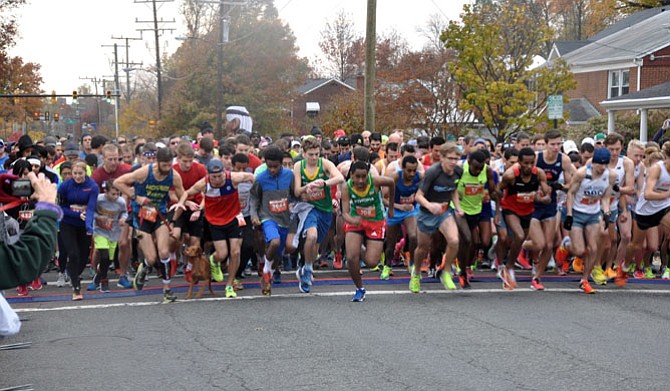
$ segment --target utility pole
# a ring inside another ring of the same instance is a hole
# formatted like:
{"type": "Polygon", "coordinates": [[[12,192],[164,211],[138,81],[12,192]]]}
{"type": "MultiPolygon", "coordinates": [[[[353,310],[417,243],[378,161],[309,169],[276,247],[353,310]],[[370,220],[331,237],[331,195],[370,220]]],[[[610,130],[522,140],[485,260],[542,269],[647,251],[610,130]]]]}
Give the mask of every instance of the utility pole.
{"type": "Polygon", "coordinates": [[[153,23],[153,28],[138,29],[138,31],[152,31],[154,34],[155,42],[156,64],[157,86],[157,119],[160,121],[162,109],[162,97],[163,93],[162,88],[162,83],[160,53],[160,45],[159,41],[160,33],[164,31],[174,31],[177,29],[171,28],[159,28],[159,23],[175,23],[174,19],[170,21],[166,21],[162,19],[158,20],[157,9],[157,3],[172,2],[172,0],[135,0],[135,3],[152,3],[153,16],[153,20],[143,21],[136,19],[136,23],[153,23]]]}
{"type": "Polygon", "coordinates": [[[374,95],[375,75],[376,60],[375,56],[376,44],[376,0],[367,0],[366,45],[365,70],[365,87],[364,92],[365,96],[364,100],[365,104],[364,129],[374,133],[375,130],[375,99],[374,95]]]}
{"type": "MultiPolygon", "coordinates": [[[[118,37],[112,36],[111,38],[115,40],[125,40],[125,45],[121,45],[126,48],[125,66],[122,70],[126,73],[126,104],[130,103],[131,96],[130,85],[130,72],[132,71],[132,67],[137,66],[142,66],[142,63],[137,63],[129,61],[129,41],[134,40],[142,40],[142,37],[137,38],[125,37],[118,37]]],[[[120,98],[117,96],[116,101],[117,107],[121,108],[120,107],[120,98]]],[[[117,91],[115,91],[116,94],[120,94],[119,86],[117,86],[117,91]]]]}
{"type": "MultiPolygon", "coordinates": [[[[103,89],[104,87],[104,82],[106,82],[102,79],[99,79],[95,77],[79,77],[80,80],[86,80],[91,82],[94,84],[95,94],[95,95],[99,95],[98,90],[98,83],[103,83],[103,89]]],[[[96,104],[97,118],[97,123],[99,127],[101,120],[101,114],[100,110],[99,99],[95,99],[96,104]]]]}

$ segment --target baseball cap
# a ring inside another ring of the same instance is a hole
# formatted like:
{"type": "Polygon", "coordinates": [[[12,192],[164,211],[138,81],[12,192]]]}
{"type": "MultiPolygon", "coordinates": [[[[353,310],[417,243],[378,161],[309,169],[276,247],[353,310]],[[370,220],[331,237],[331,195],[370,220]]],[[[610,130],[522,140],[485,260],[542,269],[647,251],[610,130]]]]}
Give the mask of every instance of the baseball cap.
{"type": "Polygon", "coordinates": [[[606,136],[604,133],[597,133],[594,137],[595,142],[596,141],[603,140],[607,137],[606,136]]]}
{"type": "Polygon", "coordinates": [[[73,155],[77,155],[78,156],[80,152],[78,147],[76,143],[72,142],[68,142],[70,143],[67,143],[64,152],[65,156],[73,155]]]}
{"type": "Polygon", "coordinates": [[[0,147],[4,147],[5,145],[5,144],[4,140],[0,138],[0,147]]]}
{"type": "Polygon", "coordinates": [[[592,157],[592,162],[596,164],[609,164],[611,155],[609,149],[605,148],[597,148],[594,152],[593,159],[592,157]]]}
{"type": "Polygon", "coordinates": [[[207,170],[209,174],[219,173],[223,171],[224,167],[222,161],[218,159],[211,159],[207,166],[207,170]]]}
{"type": "Polygon", "coordinates": [[[566,140],[563,144],[563,150],[565,154],[568,154],[572,152],[579,152],[579,150],[577,147],[576,143],[572,140],[566,140]]]}
{"type": "Polygon", "coordinates": [[[291,147],[300,146],[301,146],[301,143],[299,141],[295,140],[291,142],[291,147]]]}
{"type": "Polygon", "coordinates": [[[485,147],[487,143],[486,143],[485,139],[481,138],[477,138],[474,143],[473,145],[476,145],[480,143],[485,145],[485,147]]]}
{"type": "Polygon", "coordinates": [[[334,136],[335,138],[345,136],[346,134],[345,130],[339,129],[334,132],[334,136]]]}
{"type": "Polygon", "coordinates": [[[593,138],[589,137],[586,137],[582,140],[581,145],[588,143],[592,145],[593,146],[595,146],[595,142],[593,138]]]}

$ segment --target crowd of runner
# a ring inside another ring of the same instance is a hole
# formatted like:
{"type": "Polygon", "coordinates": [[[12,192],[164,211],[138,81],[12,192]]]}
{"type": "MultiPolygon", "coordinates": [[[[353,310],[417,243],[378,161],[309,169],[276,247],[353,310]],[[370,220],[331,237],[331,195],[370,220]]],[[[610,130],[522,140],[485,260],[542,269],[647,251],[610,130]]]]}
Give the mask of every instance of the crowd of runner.
{"type": "MultiPolygon", "coordinates": [[[[315,269],[347,269],[356,288],[352,301],[365,300],[361,266],[379,273],[379,279],[388,280],[402,267],[410,273],[409,291],[420,293],[422,278],[437,278],[447,290],[470,289],[476,269],[495,268],[505,290],[517,288],[516,268],[532,271],[531,289],[544,290],[542,278],[549,271],[580,274],[579,289],[585,293],[596,293],[591,283],[624,285],[629,277],[670,279],[667,251],[670,237],[670,143],[628,141],[616,132],[583,139],[579,145],[556,130],[531,136],[519,132],[511,142],[495,144],[477,136],[451,137],[418,137],[407,139],[401,130],[385,135],[369,131],[348,135],[340,129],[329,139],[316,127],[301,139],[286,133],[275,140],[256,134],[240,134],[215,141],[211,128],[203,129],[195,140],[177,135],[158,140],[120,137],[111,141],[100,135],[83,134],[79,143],[50,137],[35,143],[26,135],[10,146],[0,140],[0,165],[19,178],[31,172],[42,173],[58,185],[58,203],[65,213],[59,228],[58,252],[48,270],[58,270],[57,287],[72,286],[72,300],[83,300],[82,290],[110,292],[110,271],[117,274],[117,288],[143,290],[149,275],[157,274],[162,284],[164,302],[177,300],[170,286],[175,275],[190,281],[192,264],[182,253],[187,246],[199,246],[210,265],[212,282],[225,282],[225,296],[233,299],[244,286],[240,280],[258,273],[262,295],[271,296],[273,284],[281,282],[282,272],[295,270],[300,292],[311,293],[315,269]],[[654,254],[660,254],[661,265],[658,277],[652,268],[654,254]],[[89,269],[93,282],[82,288],[82,275],[89,269]]],[[[5,211],[22,226],[32,217],[31,202],[5,211]]],[[[16,288],[20,297],[42,288],[44,279],[16,288]]]]}

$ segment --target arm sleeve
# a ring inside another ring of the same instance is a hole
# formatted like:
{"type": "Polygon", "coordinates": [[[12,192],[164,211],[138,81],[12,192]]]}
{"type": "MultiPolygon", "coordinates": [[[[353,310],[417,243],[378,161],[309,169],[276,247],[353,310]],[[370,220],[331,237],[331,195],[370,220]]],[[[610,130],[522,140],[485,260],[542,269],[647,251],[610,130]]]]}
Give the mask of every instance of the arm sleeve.
{"type": "Polygon", "coordinates": [[[29,221],[24,231],[17,242],[11,245],[0,243],[0,290],[13,288],[21,284],[29,283],[39,276],[54,254],[57,240],[57,213],[52,210],[41,210],[37,209],[33,218],[29,221]]]}

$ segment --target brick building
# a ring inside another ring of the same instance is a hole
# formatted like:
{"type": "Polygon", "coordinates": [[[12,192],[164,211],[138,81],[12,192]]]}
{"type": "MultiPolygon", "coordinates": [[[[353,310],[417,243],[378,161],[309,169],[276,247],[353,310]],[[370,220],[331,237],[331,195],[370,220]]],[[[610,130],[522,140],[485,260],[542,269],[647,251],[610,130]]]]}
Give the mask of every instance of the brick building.
{"type": "Polygon", "coordinates": [[[356,90],[356,80],[352,83],[344,82],[334,78],[329,79],[311,79],[297,88],[299,94],[298,98],[294,100],[291,112],[293,128],[304,135],[315,125],[321,126],[321,122],[320,118],[328,111],[330,103],[337,96],[347,92],[356,90]]]}

